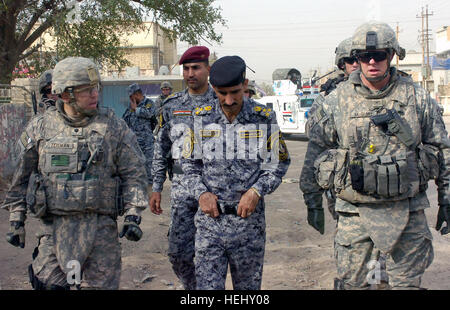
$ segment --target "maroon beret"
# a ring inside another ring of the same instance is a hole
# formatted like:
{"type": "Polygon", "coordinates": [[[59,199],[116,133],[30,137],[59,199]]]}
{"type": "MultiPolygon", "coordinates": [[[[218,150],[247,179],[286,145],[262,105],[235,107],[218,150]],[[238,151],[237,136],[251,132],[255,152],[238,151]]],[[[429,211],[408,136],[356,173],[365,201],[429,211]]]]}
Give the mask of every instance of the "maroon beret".
{"type": "Polygon", "coordinates": [[[207,61],[209,57],[210,53],[209,49],[207,47],[203,46],[193,46],[184,52],[179,61],[180,66],[181,65],[185,63],[200,62],[207,61]]]}

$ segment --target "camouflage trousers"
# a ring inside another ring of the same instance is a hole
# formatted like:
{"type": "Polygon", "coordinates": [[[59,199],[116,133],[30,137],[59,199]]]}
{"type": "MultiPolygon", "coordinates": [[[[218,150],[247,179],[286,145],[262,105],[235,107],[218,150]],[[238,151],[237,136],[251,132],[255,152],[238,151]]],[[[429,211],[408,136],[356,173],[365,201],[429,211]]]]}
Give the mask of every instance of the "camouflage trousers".
{"type": "Polygon", "coordinates": [[[206,215],[199,209],[195,218],[195,223],[197,230],[195,241],[195,266],[197,285],[197,289],[202,290],[224,290],[227,272],[229,264],[233,287],[236,290],[259,290],[261,287],[266,235],[265,228],[264,204],[260,202],[257,207],[256,211],[252,215],[245,219],[233,214],[222,214],[217,218],[213,218],[206,215]]]}
{"type": "Polygon", "coordinates": [[[149,145],[151,146],[144,146],[146,147],[141,146],[141,148],[146,159],[145,163],[145,167],[147,175],[147,180],[149,185],[152,185],[153,183],[152,168],[152,162],[154,150],[154,145],[149,145]]]}
{"type": "Polygon", "coordinates": [[[194,246],[196,229],[194,223],[194,217],[198,207],[198,203],[180,183],[180,175],[175,174],[172,182],[171,195],[171,221],[168,234],[169,247],[168,254],[174,272],[183,285],[186,290],[195,290],[196,286],[195,275],[195,269],[194,260],[195,250],[194,246]]]}
{"type": "MultiPolygon", "coordinates": [[[[363,225],[359,216],[351,216],[340,213],[335,243],[335,254],[338,276],[344,284],[344,289],[369,289],[371,284],[377,284],[376,273],[380,271],[379,265],[375,262],[379,259],[380,254],[363,225]]],[[[432,245],[432,236],[428,226],[424,211],[409,212],[409,220],[399,239],[391,252],[386,254],[386,271],[389,278],[389,284],[392,289],[420,289],[421,278],[425,270],[431,263],[434,257],[432,245]]]]}
{"type": "Polygon", "coordinates": [[[84,215],[64,216],[55,216],[52,221],[41,221],[40,231],[37,235],[39,241],[38,246],[35,250],[32,266],[34,274],[37,278],[41,282],[48,288],[53,285],[64,286],[68,285],[67,272],[75,269],[68,263],[73,260],[78,261],[81,268],[80,281],[80,289],[119,289],[121,266],[121,248],[118,239],[117,222],[108,216],[93,214],[84,215]]]}

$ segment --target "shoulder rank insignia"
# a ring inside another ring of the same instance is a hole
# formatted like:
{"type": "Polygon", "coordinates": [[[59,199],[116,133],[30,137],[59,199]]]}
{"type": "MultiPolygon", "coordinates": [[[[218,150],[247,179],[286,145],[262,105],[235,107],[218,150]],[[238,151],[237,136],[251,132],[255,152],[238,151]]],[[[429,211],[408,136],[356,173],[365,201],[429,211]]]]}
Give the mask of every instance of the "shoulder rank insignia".
{"type": "Polygon", "coordinates": [[[208,106],[201,107],[197,107],[194,111],[194,114],[197,115],[205,115],[209,113],[211,110],[212,112],[212,106],[208,105],[208,106]]]}
{"type": "Polygon", "coordinates": [[[254,111],[261,115],[268,117],[270,116],[270,111],[271,113],[272,109],[263,107],[261,106],[255,106],[254,109],[254,111]]]}

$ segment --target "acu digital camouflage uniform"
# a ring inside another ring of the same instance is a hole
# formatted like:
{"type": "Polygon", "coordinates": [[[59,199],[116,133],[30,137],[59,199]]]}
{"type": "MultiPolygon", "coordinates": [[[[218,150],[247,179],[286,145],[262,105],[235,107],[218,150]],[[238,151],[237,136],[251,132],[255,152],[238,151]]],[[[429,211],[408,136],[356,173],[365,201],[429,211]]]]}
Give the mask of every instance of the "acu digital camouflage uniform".
{"type": "Polygon", "coordinates": [[[52,99],[47,97],[47,93],[46,95],[44,89],[48,86],[52,84],[52,78],[53,70],[51,69],[46,71],[40,76],[39,81],[39,90],[41,95],[41,99],[39,103],[38,110],[41,114],[42,113],[47,109],[50,107],[55,106],[55,100],[52,99]]]}
{"type": "Polygon", "coordinates": [[[290,164],[290,158],[285,143],[281,137],[274,112],[250,99],[244,99],[243,107],[232,123],[228,122],[217,99],[208,105],[199,107],[194,114],[194,130],[191,134],[191,143],[185,143],[183,156],[191,159],[183,161],[184,181],[185,187],[197,201],[202,193],[210,192],[218,196],[219,217],[215,218],[209,217],[199,208],[195,216],[195,224],[197,231],[195,237],[195,265],[197,289],[209,289],[224,290],[228,264],[230,265],[233,287],[237,290],[255,290],[261,288],[262,275],[265,247],[265,209],[264,196],[273,192],[280,184],[290,164]],[[261,196],[254,212],[247,218],[238,217],[236,212],[241,196],[253,186],[261,196]],[[193,148],[197,149],[193,155],[189,156],[193,148]]]}
{"type": "Polygon", "coordinates": [[[168,97],[165,102],[160,117],[161,122],[159,131],[156,140],[154,157],[153,162],[153,192],[162,192],[164,183],[166,179],[166,173],[169,165],[173,165],[173,176],[171,188],[171,221],[168,235],[169,241],[169,258],[175,273],[183,284],[185,289],[192,290],[196,287],[195,281],[194,252],[194,238],[195,234],[194,215],[198,208],[198,203],[190,194],[187,188],[183,187],[181,183],[183,176],[179,160],[181,155],[181,150],[183,146],[183,139],[186,128],[189,128],[192,121],[192,111],[199,106],[212,101],[216,97],[213,89],[209,86],[205,94],[201,95],[190,95],[187,89],[184,91],[176,93],[168,97]]]}
{"type": "MultiPolygon", "coordinates": [[[[161,110],[164,104],[164,101],[172,94],[167,95],[161,94],[155,101],[155,106],[158,112],[157,111],[157,115],[160,115],[161,110]]],[[[161,91],[164,88],[170,88],[170,89],[172,93],[172,85],[170,84],[171,83],[166,81],[162,83],[160,87],[161,91]]]]}
{"type": "MultiPolygon", "coordinates": [[[[315,111],[320,107],[325,99],[325,97],[335,89],[339,83],[346,81],[348,79],[348,75],[341,73],[337,77],[332,79],[328,79],[327,82],[321,85],[319,96],[315,100],[308,113],[309,117],[305,126],[305,131],[308,137],[310,129],[313,127],[315,118],[314,115],[315,111]]],[[[342,41],[337,47],[335,51],[335,64],[337,68],[345,72],[345,65],[343,61],[345,57],[351,57],[352,38],[351,37],[342,41]]],[[[329,189],[326,193],[327,202],[327,206],[333,218],[333,219],[337,220],[338,216],[335,210],[335,204],[336,200],[334,196],[333,189],[329,189]]]]}
{"type": "Polygon", "coordinates": [[[136,110],[134,111],[129,108],[125,111],[122,117],[131,130],[136,134],[139,145],[145,157],[145,164],[147,176],[147,181],[149,185],[152,185],[152,164],[154,149],[154,143],[155,139],[153,135],[153,131],[156,127],[158,122],[157,120],[158,110],[154,102],[149,97],[145,97],[142,101],[138,103],[136,110]]]}
{"type": "MultiPolygon", "coordinates": [[[[336,90],[327,96],[314,115],[314,124],[310,131],[309,142],[300,181],[300,185],[307,208],[321,210],[323,190],[334,186],[337,195],[336,210],[340,215],[335,242],[335,253],[338,275],[344,289],[368,288],[368,262],[377,260],[380,253],[388,254],[386,266],[391,288],[419,288],[422,275],[433,259],[432,236],[427,224],[424,211],[429,205],[425,190],[429,179],[435,178],[438,186],[438,200],[440,206],[449,204],[450,159],[450,143],[445,126],[437,106],[426,91],[406,78],[399,75],[394,68],[390,68],[391,77],[387,85],[378,92],[372,91],[363,84],[360,77],[361,71],[354,71],[347,82],[339,84],[336,90]],[[395,134],[385,131],[371,121],[371,117],[382,115],[388,109],[393,109],[401,116],[388,126],[395,134]]],[[[375,27],[379,42],[384,42],[380,34],[385,28],[381,26],[366,24],[359,29],[368,32],[374,28],[365,29],[364,26],[375,27]]],[[[394,45],[396,53],[402,55],[400,48],[394,45]]]]}
{"type": "MultiPolygon", "coordinates": [[[[40,218],[40,228],[37,235],[39,243],[33,254],[33,262],[29,269],[30,279],[34,289],[69,289],[66,273],[74,269],[67,263],[74,260],[78,261],[81,267],[81,288],[100,289],[118,289],[121,270],[121,247],[119,243],[116,218],[125,212],[125,216],[139,216],[141,212],[148,204],[146,189],[141,181],[147,177],[143,165],[144,157],[138,145],[135,134],[128,128],[124,121],[116,118],[112,110],[100,107],[95,115],[76,120],[65,114],[62,101],[58,101],[55,107],[51,107],[43,114],[38,114],[28,124],[17,144],[17,166],[12,183],[2,208],[10,211],[10,222],[25,222],[27,207],[31,216],[40,218]],[[120,211],[117,200],[123,198],[124,210],[120,211]],[[121,183],[123,195],[118,198],[118,187],[121,183]]],[[[73,57],[67,58],[56,65],[53,86],[55,93],[64,92],[66,82],[75,84],[99,83],[99,75],[93,63],[86,58],[73,57]],[[57,82],[57,75],[66,81],[57,82]]]]}

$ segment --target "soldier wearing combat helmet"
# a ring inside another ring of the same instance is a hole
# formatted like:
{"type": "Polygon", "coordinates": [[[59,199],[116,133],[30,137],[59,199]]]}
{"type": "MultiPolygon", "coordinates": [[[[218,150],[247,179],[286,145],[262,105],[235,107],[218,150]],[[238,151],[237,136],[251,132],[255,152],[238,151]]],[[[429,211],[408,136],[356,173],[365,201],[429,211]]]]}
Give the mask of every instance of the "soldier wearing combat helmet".
{"type": "Polygon", "coordinates": [[[50,106],[54,106],[58,98],[58,96],[52,93],[52,78],[53,70],[51,69],[46,71],[40,76],[39,81],[39,91],[41,95],[41,100],[39,104],[39,108],[44,108],[44,110],[50,107],[50,106]]]}
{"type": "Polygon", "coordinates": [[[141,238],[142,232],[139,227],[141,212],[148,203],[145,187],[141,181],[146,178],[142,154],[135,136],[123,121],[116,118],[112,110],[98,107],[98,97],[100,89],[100,76],[96,66],[90,59],[79,57],[69,57],[59,62],[54,68],[52,92],[60,97],[56,104],[32,119],[18,141],[17,165],[12,183],[2,207],[10,212],[11,231],[7,235],[7,241],[15,246],[25,247],[25,222],[27,213],[40,219],[39,243],[33,254],[33,262],[28,269],[32,288],[39,290],[70,289],[70,285],[77,284],[80,288],[99,289],[118,289],[121,269],[121,248],[118,238],[117,217],[124,214],[125,220],[120,236],[135,241],[141,238]],[[74,279],[67,276],[68,271],[77,271],[74,279]]]}
{"type": "Polygon", "coordinates": [[[352,38],[347,38],[340,43],[336,48],[335,53],[335,66],[343,72],[336,77],[337,78],[330,79],[321,86],[320,91],[324,93],[325,96],[335,89],[340,82],[347,80],[349,75],[355,70],[359,69],[359,65],[358,61],[355,56],[351,55],[352,42],[352,38]]]}
{"type": "Polygon", "coordinates": [[[340,215],[335,240],[335,253],[338,277],[335,282],[335,289],[365,289],[378,283],[370,271],[375,265],[381,253],[387,256],[386,269],[392,289],[419,289],[423,273],[433,260],[432,236],[423,210],[430,207],[426,192],[428,181],[433,179],[437,182],[439,211],[435,228],[443,234],[449,233],[450,191],[450,141],[437,105],[427,91],[400,74],[390,64],[395,52],[401,60],[405,55],[404,49],[399,46],[394,31],[387,24],[379,22],[369,22],[357,28],[352,38],[352,52],[360,63],[361,69],[352,73],[347,82],[341,84],[327,96],[314,115],[317,119],[310,130],[308,147],[300,179],[300,185],[308,211],[308,224],[324,234],[324,214],[322,206],[322,192],[332,187],[336,194],[336,212],[340,215]]]}
{"type": "MultiPolygon", "coordinates": [[[[352,38],[347,38],[338,45],[335,51],[335,63],[338,69],[342,70],[342,73],[337,77],[329,80],[321,86],[321,93],[315,100],[309,112],[309,116],[305,128],[306,133],[308,134],[316,119],[314,113],[323,102],[325,97],[336,88],[339,83],[346,81],[351,73],[359,69],[359,63],[355,56],[351,55],[352,47],[352,38]]],[[[335,210],[335,199],[333,189],[329,189],[326,193],[327,201],[327,206],[334,219],[339,218],[335,210]]]]}

